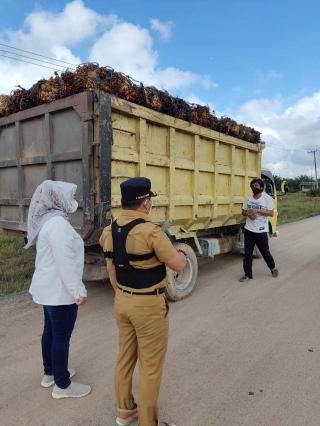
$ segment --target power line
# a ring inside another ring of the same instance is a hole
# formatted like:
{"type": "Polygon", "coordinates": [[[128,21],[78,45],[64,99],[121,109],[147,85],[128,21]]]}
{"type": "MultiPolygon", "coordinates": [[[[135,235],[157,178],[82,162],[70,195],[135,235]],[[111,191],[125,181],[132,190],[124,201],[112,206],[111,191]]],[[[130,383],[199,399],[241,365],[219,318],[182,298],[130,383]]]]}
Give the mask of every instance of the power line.
{"type": "MultiPolygon", "coordinates": [[[[17,56],[19,58],[26,58],[32,60],[37,61],[44,64],[48,64],[65,69],[65,68],[63,65],[55,64],[51,62],[40,59],[30,57],[30,56],[23,55],[13,52],[4,49],[0,49],[0,52],[8,53],[8,54],[17,56]]],[[[12,59],[16,59],[14,56],[12,59]]]]}
{"type": "Polygon", "coordinates": [[[55,71],[61,71],[61,69],[54,68],[50,67],[37,63],[32,62],[17,58],[12,57],[2,54],[0,54],[1,57],[4,57],[9,59],[34,65],[45,68],[55,71]]]}
{"type": "Polygon", "coordinates": [[[76,64],[74,64],[66,61],[60,60],[50,57],[43,55],[30,51],[14,47],[7,44],[1,43],[0,42],[0,46],[3,46],[11,49],[20,51],[26,53],[32,54],[32,55],[41,57],[47,59],[66,64],[74,66],[79,66],[76,64]]]}

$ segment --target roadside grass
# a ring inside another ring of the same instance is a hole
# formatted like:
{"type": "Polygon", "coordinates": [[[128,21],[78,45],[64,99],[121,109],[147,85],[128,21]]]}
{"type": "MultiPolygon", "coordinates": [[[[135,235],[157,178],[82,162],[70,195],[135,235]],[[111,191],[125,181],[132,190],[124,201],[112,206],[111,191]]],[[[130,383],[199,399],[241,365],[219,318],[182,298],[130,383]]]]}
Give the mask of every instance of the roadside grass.
{"type": "Polygon", "coordinates": [[[278,224],[282,224],[289,223],[297,221],[320,214],[320,200],[316,199],[312,200],[311,197],[306,197],[306,194],[299,192],[296,193],[288,193],[285,195],[278,197],[278,224]]]}
{"type": "Polygon", "coordinates": [[[21,237],[8,234],[4,232],[0,231],[0,296],[2,296],[13,293],[17,293],[25,291],[29,287],[34,268],[35,251],[32,249],[24,250],[24,239],[21,237]]]}

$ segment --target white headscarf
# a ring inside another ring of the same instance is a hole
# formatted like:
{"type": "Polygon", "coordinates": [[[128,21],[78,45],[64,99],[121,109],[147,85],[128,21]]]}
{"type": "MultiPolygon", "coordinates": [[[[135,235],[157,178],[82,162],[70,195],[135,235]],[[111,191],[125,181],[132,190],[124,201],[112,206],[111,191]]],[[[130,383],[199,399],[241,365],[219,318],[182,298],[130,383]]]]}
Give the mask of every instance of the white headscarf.
{"type": "Polygon", "coordinates": [[[24,249],[26,249],[34,245],[43,224],[53,217],[57,216],[61,216],[68,220],[68,215],[75,212],[78,208],[78,204],[74,197],[77,189],[77,185],[71,183],[59,181],[46,180],[38,186],[33,195],[31,201],[28,214],[28,227],[27,234],[28,242],[24,249]]]}

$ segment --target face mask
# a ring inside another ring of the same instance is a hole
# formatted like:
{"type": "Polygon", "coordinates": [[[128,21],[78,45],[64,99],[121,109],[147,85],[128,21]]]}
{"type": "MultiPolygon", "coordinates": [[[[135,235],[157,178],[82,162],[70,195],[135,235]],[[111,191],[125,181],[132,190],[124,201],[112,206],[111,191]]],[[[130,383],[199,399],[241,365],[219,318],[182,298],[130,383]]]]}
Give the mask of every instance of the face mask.
{"type": "Polygon", "coordinates": [[[75,200],[73,200],[72,203],[70,210],[70,212],[68,213],[72,214],[76,212],[78,208],[78,202],[75,200]]]}
{"type": "Polygon", "coordinates": [[[256,188],[258,187],[253,187],[251,188],[253,193],[256,195],[264,191],[262,190],[264,189],[256,188]]]}

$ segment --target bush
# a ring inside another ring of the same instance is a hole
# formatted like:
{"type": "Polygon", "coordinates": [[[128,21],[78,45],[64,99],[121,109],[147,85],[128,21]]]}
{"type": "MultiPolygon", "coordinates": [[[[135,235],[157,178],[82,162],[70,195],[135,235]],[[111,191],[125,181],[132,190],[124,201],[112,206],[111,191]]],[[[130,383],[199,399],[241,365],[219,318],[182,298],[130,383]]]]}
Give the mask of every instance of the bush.
{"type": "Polygon", "coordinates": [[[0,297],[7,294],[20,292],[25,290],[29,287],[34,269],[35,254],[35,250],[33,249],[24,250],[24,239],[21,237],[8,234],[0,230],[0,297]]]}
{"type": "Polygon", "coordinates": [[[320,197],[320,189],[315,189],[313,190],[309,190],[306,194],[308,195],[306,196],[315,197],[320,197]]]}

